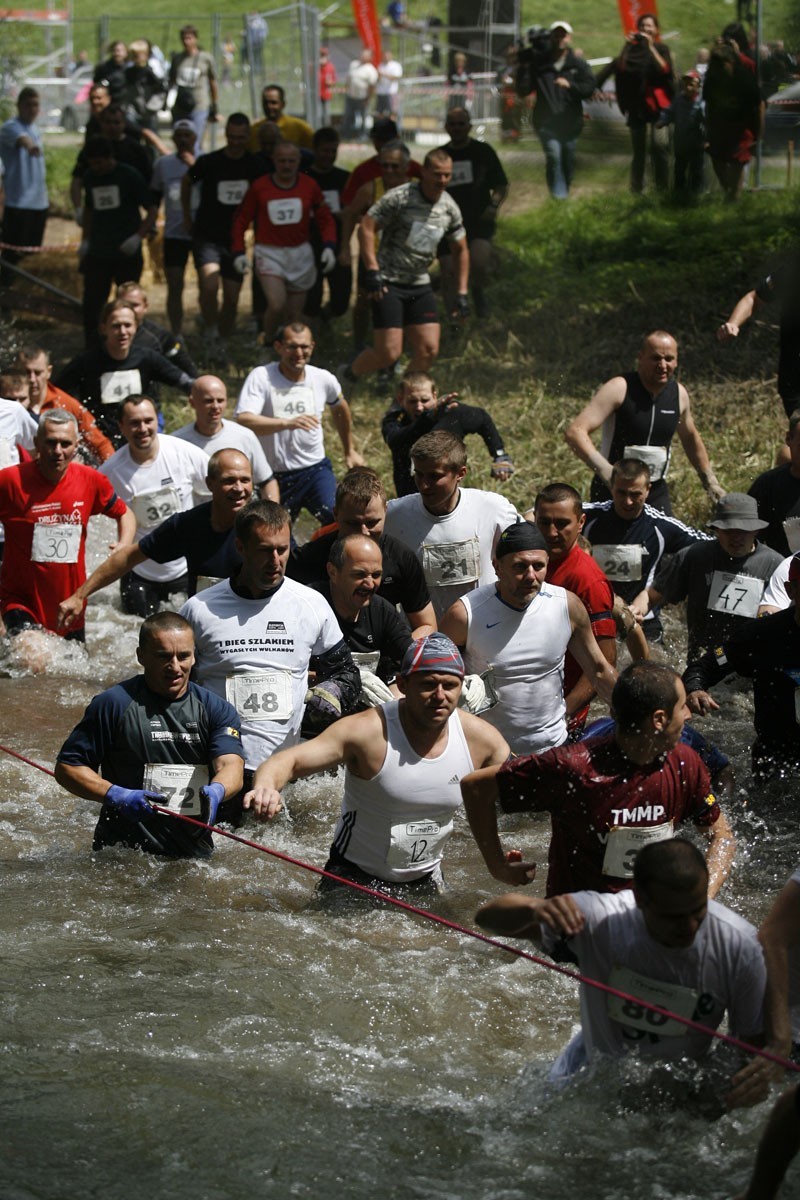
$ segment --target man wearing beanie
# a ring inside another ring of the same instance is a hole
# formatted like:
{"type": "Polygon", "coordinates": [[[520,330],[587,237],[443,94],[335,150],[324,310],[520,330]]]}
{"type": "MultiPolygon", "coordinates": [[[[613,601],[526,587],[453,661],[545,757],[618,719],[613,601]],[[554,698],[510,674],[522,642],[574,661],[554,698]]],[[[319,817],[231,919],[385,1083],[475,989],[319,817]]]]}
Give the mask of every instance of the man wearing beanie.
{"type": "Polygon", "coordinates": [[[498,703],[485,713],[485,719],[499,729],[517,755],[535,753],[561,744],[567,739],[566,710],[564,691],[564,656],[568,647],[603,699],[609,701],[617,674],[597,645],[584,604],[572,592],[545,582],[549,559],[547,541],[537,527],[526,521],[507,527],[499,537],[493,559],[497,582],[480,587],[457,600],[443,616],[440,627],[464,652],[468,672],[485,675],[498,703]]]}
{"type": "MultiPolygon", "coordinates": [[[[452,830],[454,813],[461,803],[460,780],[474,770],[503,763],[509,756],[509,747],[499,732],[481,719],[457,708],[464,676],[464,662],[455,644],[440,632],[414,641],[405,654],[397,679],[402,699],[339,721],[312,740],[273,755],[256,770],[253,790],[245,794],[244,805],[265,821],[282,809],[281,790],[290,782],[343,764],[345,768],[344,795],[326,870],[347,881],[385,890],[387,884],[434,893],[442,887],[441,863],[444,846],[452,830]]],[[[325,877],[320,889],[327,890],[340,885],[325,877]]]]}

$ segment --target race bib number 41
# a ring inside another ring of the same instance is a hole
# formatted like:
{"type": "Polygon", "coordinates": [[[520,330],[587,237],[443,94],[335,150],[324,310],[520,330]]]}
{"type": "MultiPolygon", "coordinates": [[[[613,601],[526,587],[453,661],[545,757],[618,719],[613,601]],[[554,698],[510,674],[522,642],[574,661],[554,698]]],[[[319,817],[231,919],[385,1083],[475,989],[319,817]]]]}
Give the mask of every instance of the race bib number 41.
{"type": "Polygon", "coordinates": [[[287,720],[291,714],[291,675],[288,671],[277,669],[249,674],[237,674],[229,677],[226,683],[227,698],[234,706],[242,719],[251,722],[278,720],[287,720]]]}
{"type": "Polygon", "coordinates": [[[100,377],[101,402],[103,405],[112,404],[118,404],[129,395],[141,394],[142,390],[141,375],[137,369],[105,372],[100,377]]]}

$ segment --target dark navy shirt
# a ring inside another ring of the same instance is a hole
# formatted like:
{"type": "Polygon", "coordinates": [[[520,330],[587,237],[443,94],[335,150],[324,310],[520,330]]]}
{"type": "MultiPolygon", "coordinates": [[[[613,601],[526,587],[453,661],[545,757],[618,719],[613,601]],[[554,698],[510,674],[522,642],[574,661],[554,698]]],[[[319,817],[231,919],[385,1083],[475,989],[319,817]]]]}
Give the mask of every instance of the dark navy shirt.
{"type": "MultiPolygon", "coordinates": [[[[206,764],[210,772],[214,758],[231,753],[243,757],[239,715],[229,702],[190,681],[186,693],[175,701],[152,692],[141,675],[117,684],[95,696],[59,752],[58,761],[71,766],[84,766],[99,772],[109,783],[132,789],[144,788],[146,764],[206,764]]],[[[95,832],[94,849],[120,842],[162,854],[207,856],[211,849],[210,835],[203,831],[199,834],[181,820],[155,813],[134,824],[108,805],[103,803],[95,832]]]]}
{"type": "Polygon", "coordinates": [[[198,577],[206,576],[216,581],[235,575],[241,565],[241,557],[235,546],[234,528],[222,532],[212,529],[211,518],[212,502],[208,501],[184,512],[177,513],[140,539],[139,546],[147,558],[159,563],[165,563],[181,557],[186,557],[189,579],[189,596],[196,594],[198,577]]]}

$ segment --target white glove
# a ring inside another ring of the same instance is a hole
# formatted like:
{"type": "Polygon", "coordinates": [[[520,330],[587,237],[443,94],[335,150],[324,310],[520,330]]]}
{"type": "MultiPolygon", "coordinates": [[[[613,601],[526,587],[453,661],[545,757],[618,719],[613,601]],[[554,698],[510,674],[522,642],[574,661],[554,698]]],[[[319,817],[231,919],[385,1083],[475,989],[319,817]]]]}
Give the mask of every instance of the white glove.
{"type": "Polygon", "coordinates": [[[142,238],[138,233],[134,233],[124,240],[119,247],[119,251],[126,256],[133,256],[138,252],[142,244],[142,238]]]}
{"type": "Polygon", "coordinates": [[[485,685],[481,676],[477,674],[465,675],[461,695],[458,702],[458,707],[477,715],[491,707],[491,702],[487,694],[485,685]]]}
{"type": "Polygon", "coordinates": [[[243,253],[236,256],[233,263],[235,270],[242,276],[248,273],[250,266],[249,261],[246,254],[243,253]]]}
{"type": "Polygon", "coordinates": [[[336,258],[334,250],[330,247],[325,247],[322,252],[320,260],[323,275],[328,275],[334,268],[336,264],[336,258]]]}
{"type": "Polygon", "coordinates": [[[361,679],[361,688],[360,701],[371,708],[380,707],[396,698],[387,685],[373,672],[366,668],[359,668],[361,679]]]}

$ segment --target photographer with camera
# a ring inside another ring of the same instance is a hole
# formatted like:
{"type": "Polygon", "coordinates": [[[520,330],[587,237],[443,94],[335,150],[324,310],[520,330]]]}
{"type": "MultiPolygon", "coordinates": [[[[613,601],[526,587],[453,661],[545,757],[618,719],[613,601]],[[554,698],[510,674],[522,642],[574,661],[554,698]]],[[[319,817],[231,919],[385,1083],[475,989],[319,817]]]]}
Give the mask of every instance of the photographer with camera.
{"type": "Polygon", "coordinates": [[[626,116],[632,143],[631,191],[638,194],[643,191],[649,131],[650,152],[655,186],[659,191],[667,191],[669,183],[669,127],[657,125],[661,113],[669,107],[674,96],[674,72],[669,48],[658,40],[660,30],[656,17],[645,12],[637,20],[636,31],[627,35],[626,43],[619,57],[601,71],[597,78],[598,89],[612,73],[615,77],[617,101],[621,112],[626,116]]]}
{"type": "Polygon", "coordinates": [[[529,46],[521,49],[518,56],[517,89],[521,96],[534,95],[532,121],[545,153],[547,185],[552,198],[567,199],[574,172],[575,143],[583,127],[583,100],[590,98],[596,86],[593,74],[587,62],[569,47],[573,28],[565,21],[556,21],[546,30],[529,30],[529,46]]]}

